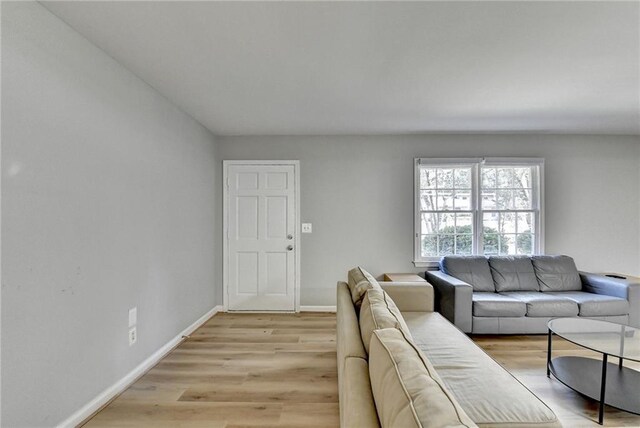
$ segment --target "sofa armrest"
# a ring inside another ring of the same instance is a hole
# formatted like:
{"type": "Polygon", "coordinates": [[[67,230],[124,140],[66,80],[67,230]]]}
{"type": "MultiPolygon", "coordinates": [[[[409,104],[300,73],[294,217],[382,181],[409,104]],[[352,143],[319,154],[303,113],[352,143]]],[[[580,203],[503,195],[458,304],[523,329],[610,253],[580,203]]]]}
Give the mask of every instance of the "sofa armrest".
{"type": "Polygon", "coordinates": [[[339,404],[340,414],[340,427],[345,428],[356,428],[367,427],[376,428],[380,426],[379,423],[373,395],[371,387],[368,364],[366,359],[355,357],[348,357],[345,362],[345,367],[339,380],[339,387],[341,391],[339,404]]]}
{"type": "Polygon", "coordinates": [[[640,282],[636,278],[630,279],[614,278],[606,276],[602,274],[597,274],[585,272],[580,272],[580,275],[584,291],[596,294],[608,295],[628,299],[630,307],[629,320],[629,325],[636,327],[640,327],[640,282]]]}
{"type": "Polygon", "coordinates": [[[473,291],[472,286],[465,282],[439,271],[427,271],[425,274],[426,280],[433,285],[435,293],[435,309],[451,322],[464,332],[469,334],[472,330],[472,299],[473,291]]]}
{"type": "Polygon", "coordinates": [[[401,312],[434,312],[434,291],[432,285],[426,282],[402,282],[380,281],[380,285],[396,304],[398,308],[401,312]]]}

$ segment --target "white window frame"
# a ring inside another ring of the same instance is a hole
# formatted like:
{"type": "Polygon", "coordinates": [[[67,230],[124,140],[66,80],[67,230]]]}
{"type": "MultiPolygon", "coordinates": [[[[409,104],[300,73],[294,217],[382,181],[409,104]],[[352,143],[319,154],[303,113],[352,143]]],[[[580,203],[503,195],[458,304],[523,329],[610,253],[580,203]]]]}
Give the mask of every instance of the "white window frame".
{"type": "MultiPolygon", "coordinates": [[[[420,173],[421,165],[460,167],[471,167],[472,173],[472,209],[474,228],[472,255],[482,255],[483,242],[482,225],[483,212],[480,201],[481,187],[481,166],[536,166],[532,170],[532,193],[533,205],[532,209],[523,211],[534,212],[536,230],[534,243],[533,254],[544,254],[544,158],[496,157],[489,158],[414,158],[414,267],[434,267],[438,265],[440,257],[421,257],[421,228],[420,173]]],[[[516,212],[519,210],[485,210],[489,212],[516,212]]]]}

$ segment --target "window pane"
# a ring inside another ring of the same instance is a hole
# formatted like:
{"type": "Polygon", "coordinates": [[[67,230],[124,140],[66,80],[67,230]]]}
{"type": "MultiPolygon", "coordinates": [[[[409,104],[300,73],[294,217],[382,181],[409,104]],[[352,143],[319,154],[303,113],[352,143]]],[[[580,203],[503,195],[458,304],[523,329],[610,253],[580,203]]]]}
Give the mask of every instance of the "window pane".
{"type": "Polygon", "coordinates": [[[516,217],[515,213],[510,212],[506,213],[500,213],[499,218],[499,233],[503,234],[507,233],[511,234],[516,232],[516,217]]]}
{"type": "Polygon", "coordinates": [[[452,190],[437,190],[437,210],[453,210],[454,206],[454,194],[452,190]]]}
{"type": "Polygon", "coordinates": [[[509,188],[513,187],[512,182],[513,184],[512,176],[513,172],[513,168],[497,168],[497,186],[495,187],[502,188],[509,188]]]}
{"type": "Polygon", "coordinates": [[[529,232],[534,232],[533,213],[517,213],[517,233],[529,232]]]}
{"type": "Polygon", "coordinates": [[[517,254],[523,254],[528,255],[532,254],[533,244],[533,234],[518,234],[516,237],[516,246],[517,254]]]}
{"type": "Polygon", "coordinates": [[[482,168],[481,173],[482,178],[481,179],[481,187],[486,189],[487,188],[497,188],[496,175],[496,168],[482,168]]]}
{"type": "Polygon", "coordinates": [[[531,175],[532,167],[517,167],[513,169],[514,185],[515,188],[532,188],[532,178],[531,180],[532,174],[531,175]]]}
{"type": "Polygon", "coordinates": [[[458,234],[473,234],[472,222],[473,224],[473,218],[472,214],[468,213],[456,213],[456,228],[455,232],[458,234]]]}
{"type": "Polygon", "coordinates": [[[525,189],[519,189],[514,191],[515,196],[515,200],[514,204],[516,209],[533,209],[532,194],[531,190],[525,189]]]}
{"type": "Polygon", "coordinates": [[[436,187],[436,168],[420,168],[420,185],[421,189],[431,189],[436,187]]]}
{"type": "Polygon", "coordinates": [[[496,209],[504,210],[513,208],[513,190],[497,190],[496,195],[496,209]]]}
{"type": "Polygon", "coordinates": [[[456,245],[456,254],[461,255],[470,255],[472,251],[472,235],[455,235],[456,245]]]}
{"type": "Polygon", "coordinates": [[[438,227],[438,234],[451,234],[455,233],[455,214],[449,213],[440,213],[438,216],[439,220],[438,227]]]}
{"type": "Polygon", "coordinates": [[[482,192],[481,208],[485,210],[489,210],[496,209],[497,196],[495,190],[486,190],[482,192]]]}
{"type": "Polygon", "coordinates": [[[471,210],[472,205],[471,202],[471,192],[463,190],[456,190],[454,200],[454,208],[457,210],[471,210]]]}
{"type": "Polygon", "coordinates": [[[498,255],[498,243],[499,239],[497,234],[488,234],[484,236],[484,246],[483,251],[485,255],[498,255]]]}
{"type": "Polygon", "coordinates": [[[460,189],[471,189],[471,169],[465,168],[456,168],[454,174],[454,182],[455,188],[460,189]]]}
{"type": "Polygon", "coordinates": [[[438,249],[441,256],[454,254],[455,235],[439,235],[438,249]]]}
{"type": "Polygon", "coordinates": [[[438,168],[437,171],[437,188],[453,189],[453,169],[445,168],[438,168]]]}
{"type": "Polygon", "coordinates": [[[483,234],[497,234],[499,229],[499,213],[483,213],[483,234]]]}
{"type": "Polygon", "coordinates": [[[438,213],[422,213],[421,218],[421,230],[422,234],[430,234],[437,233],[438,223],[437,219],[438,213]]]}
{"type": "Polygon", "coordinates": [[[421,210],[436,210],[436,190],[421,190],[420,195],[421,193],[421,210]]]}
{"type": "Polygon", "coordinates": [[[430,257],[437,256],[437,235],[422,235],[421,240],[422,240],[421,245],[421,253],[422,257],[430,257]]]}
{"type": "Polygon", "coordinates": [[[499,234],[500,245],[499,254],[502,255],[512,255],[516,253],[515,248],[514,242],[515,238],[515,235],[505,234],[499,234]]]}

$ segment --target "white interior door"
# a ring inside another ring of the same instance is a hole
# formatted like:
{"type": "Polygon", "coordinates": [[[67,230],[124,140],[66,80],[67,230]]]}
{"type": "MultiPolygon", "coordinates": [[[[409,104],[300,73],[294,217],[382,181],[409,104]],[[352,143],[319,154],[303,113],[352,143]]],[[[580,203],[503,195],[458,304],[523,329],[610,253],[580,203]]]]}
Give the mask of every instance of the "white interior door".
{"type": "Polygon", "coordinates": [[[295,311],[297,235],[295,165],[229,164],[227,171],[227,201],[226,205],[227,231],[227,304],[229,310],[270,311],[295,311]]]}

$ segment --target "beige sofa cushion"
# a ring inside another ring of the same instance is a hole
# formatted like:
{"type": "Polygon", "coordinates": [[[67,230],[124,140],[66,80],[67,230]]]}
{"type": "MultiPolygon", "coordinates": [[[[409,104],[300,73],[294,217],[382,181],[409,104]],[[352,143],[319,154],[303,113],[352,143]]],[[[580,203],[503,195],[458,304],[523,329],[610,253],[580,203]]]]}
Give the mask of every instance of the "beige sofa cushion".
{"type": "Polygon", "coordinates": [[[350,290],[353,303],[358,310],[360,307],[366,291],[372,288],[381,289],[381,288],[376,279],[368,272],[360,267],[356,267],[348,272],[348,285],[350,290]]]}
{"type": "Polygon", "coordinates": [[[409,330],[399,310],[393,301],[385,291],[376,289],[370,289],[365,294],[359,316],[360,333],[365,350],[369,353],[369,345],[373,332],[378,329],[391,328],[395,328],[402,329],[409,338],[410,336],[409,330]]]}
{"type": "Polygon", "coordinates": [[[379,420],[382,427],[401,427],[405,428],[416,427],[424,428],[433,427],[476,427],[474,423],[465,413],[444,385],[431,365],[417,348],[408,341],[400,330],[389,328],[375,331],[372,336],[369,358],[369,371],[371,384],[379,420]]]}
{"type": "Polygon", "coordinates": [[[470,339],[437,312],[425,313],[404,313],[407,325],[411,328],[414,344],[422,350],[448,389],[455,397],[468,416],[480,427],[539,428],[556,428],[561,426],[552,410],[539,399],[513,376],[489,356],[470,339]],[[488,395],[487,391],[495,391],[488,395]]]}

